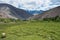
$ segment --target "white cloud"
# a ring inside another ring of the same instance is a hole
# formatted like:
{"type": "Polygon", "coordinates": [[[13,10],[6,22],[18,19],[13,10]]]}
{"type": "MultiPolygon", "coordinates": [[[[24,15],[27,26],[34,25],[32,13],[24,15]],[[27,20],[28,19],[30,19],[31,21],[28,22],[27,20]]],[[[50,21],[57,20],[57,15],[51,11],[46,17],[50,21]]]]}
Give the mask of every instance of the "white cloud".
{"type": "Polygon", "coordinates": [[[31,10],[40,10],[44,9],[41,7],[45,7],[44,8],[49,6],[49,5],[51,2],[50,1],[52,0],[28,0],[30,1],[26,0],[25,1],[23,0],[20,2],[23,3],[22,6],[23,8],[31,10]]]}
{"type": "Polygon", "coordinates": [[[57,3],[56,0],[52,1],[53,0],[0,0],[0,3],[7,3],[12,5],[18,8],[24,9],[27,10],[48,10],[49,9],[57,6],[60,5],[60,1],[57,0],[57,3]]]}

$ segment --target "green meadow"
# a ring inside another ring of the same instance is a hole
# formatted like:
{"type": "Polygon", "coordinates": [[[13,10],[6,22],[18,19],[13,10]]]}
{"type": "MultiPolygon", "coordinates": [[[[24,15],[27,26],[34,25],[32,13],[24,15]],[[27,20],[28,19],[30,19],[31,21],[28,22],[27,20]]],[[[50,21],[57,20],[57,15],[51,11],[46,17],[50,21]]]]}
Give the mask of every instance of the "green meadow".
{"type": "Polygon", "coordinates": [[[60,40],[60,22],[54,22],[50,21],[52,22],[42,21],[21,21],[23,22],[13,23],[0,23],[0,40],[60,40]],[[2,34],[1,36],[2,33],[6,33],[6,37],[5,38],[1,38],[2,34]]]}

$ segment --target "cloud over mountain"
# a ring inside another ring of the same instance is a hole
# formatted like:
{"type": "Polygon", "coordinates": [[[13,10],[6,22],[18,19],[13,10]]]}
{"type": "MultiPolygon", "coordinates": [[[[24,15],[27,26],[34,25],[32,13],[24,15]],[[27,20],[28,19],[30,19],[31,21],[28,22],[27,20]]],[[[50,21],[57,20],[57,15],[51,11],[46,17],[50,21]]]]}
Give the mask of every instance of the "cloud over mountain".
{"type": "Polygon", "coordinates": [[[48,10],[57,6],[60,6],[60,0],[0,0],[0,3],[7,3],[12,5],[18,8],[24,9],[27,10],[48,10]]]}

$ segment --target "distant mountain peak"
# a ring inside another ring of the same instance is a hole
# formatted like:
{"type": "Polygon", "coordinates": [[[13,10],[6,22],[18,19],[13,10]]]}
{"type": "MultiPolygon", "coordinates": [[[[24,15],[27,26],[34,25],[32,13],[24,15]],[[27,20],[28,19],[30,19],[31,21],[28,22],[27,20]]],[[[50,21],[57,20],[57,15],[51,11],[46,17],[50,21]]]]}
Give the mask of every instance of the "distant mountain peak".
{"type": "Polygon", "coordinates": [[[39,10],[34,10],[32,11],[26,11],[29,13],[33,15],[37,14],[41,14],[45,11],[41,10],[37,11],[39,10]]]}

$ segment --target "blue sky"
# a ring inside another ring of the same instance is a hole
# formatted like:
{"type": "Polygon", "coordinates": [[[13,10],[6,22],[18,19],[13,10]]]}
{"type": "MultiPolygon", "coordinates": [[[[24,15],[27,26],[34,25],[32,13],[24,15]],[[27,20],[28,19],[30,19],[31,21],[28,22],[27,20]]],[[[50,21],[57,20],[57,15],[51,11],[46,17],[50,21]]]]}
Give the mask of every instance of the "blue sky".
{"type": "Polygon", "coordinates": [[[55,7],[60,6],[60,0],[0,0],[0,3],[7,3],[12,5],[18,8],[28,10],[45,10],[43,11],[48,10],[55,7]]]}

